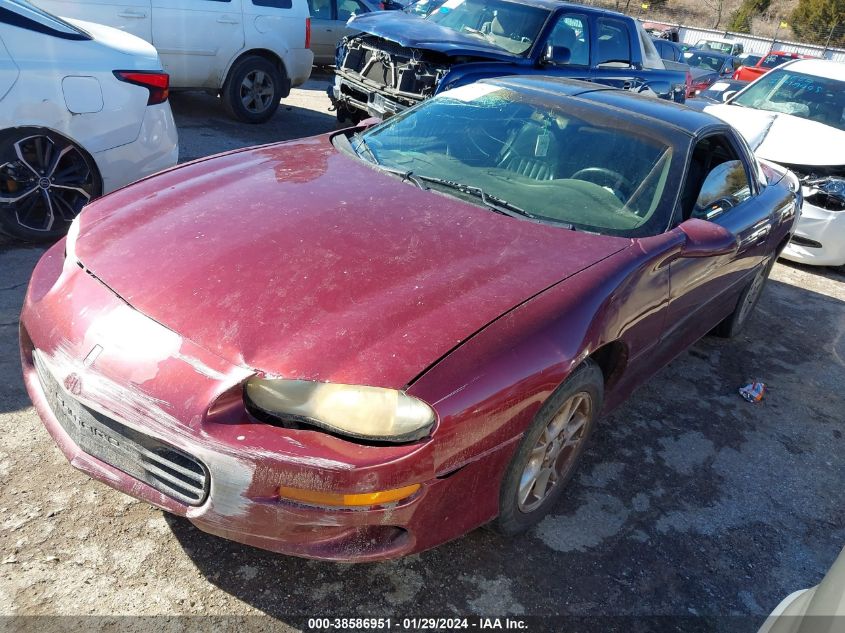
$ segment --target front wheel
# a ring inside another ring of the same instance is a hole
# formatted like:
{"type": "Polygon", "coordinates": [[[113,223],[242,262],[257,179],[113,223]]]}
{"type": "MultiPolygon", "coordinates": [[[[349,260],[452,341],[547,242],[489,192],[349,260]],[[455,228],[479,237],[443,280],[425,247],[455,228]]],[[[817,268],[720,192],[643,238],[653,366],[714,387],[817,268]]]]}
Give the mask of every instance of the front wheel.
{"type": "Polygon", "coordinates": [[[267,59],[257,56],[248,56],[236,63],[231,69],[221,93],[223,104],[230,116],[247,123],[263,123],[270,119],[277,109],[282,96],[283,78],[281,71],[267,59]]]}
{"type": "Polygon", "coordinates": [[[603,373],[593,361],[587,360],[578,367],[544,404],[526,433],[504,476],[500,491],[500,514],[491,527],[500,534],[513,535],[523,532],[541,520],[553,507],[574,472],[603,401],[603,373]]]}
{"type": "Polygon", "coordinates": [[[66,233],[72,221],[89,201],[101,193],[101,182],[95,163],[80,147],[56,133],[36,128],[17,128],[0,133],[0,231],[14,238],[34,242],[54,241],[66,233]]]}

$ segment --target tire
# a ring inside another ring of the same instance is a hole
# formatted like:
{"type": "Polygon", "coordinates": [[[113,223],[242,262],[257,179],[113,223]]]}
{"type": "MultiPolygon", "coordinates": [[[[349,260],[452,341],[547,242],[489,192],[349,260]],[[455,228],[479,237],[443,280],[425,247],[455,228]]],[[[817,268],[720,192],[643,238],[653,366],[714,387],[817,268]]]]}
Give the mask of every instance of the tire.
{"type": "Polygon", "coordinates": [[[248,56],[235,63],[230,70],[221,93],[224,108],[231,117],[247,123],[263,123],[270,119],[276,111],[282,98],[284,78],[283,74],[275,65],[265,58],[257,56],[248,56]]]}
{"type": "Polygon", "coordinates": [[[733,312],[714,328],[713,334],[725,338],[732,338],[738,335],[746,325],[758,302],[775,261],[776,256],[770,256],[769,260],[763,263],[741,294],[733,312]]]}
{"type": "Polygon", "coordinates": [[[17,239],[30,242],[49,242],[57,240],[66,233],[72,221],[89,201],[100,195],[102,188],[101,179],[93,159],[75,143],[52,131],[30,127],[11,129],[0,133],[0,232],[17,239]]]}
{"type": "Polygon", "coordinates": [[[357,109],[353,109],[342,105],[338,105],[336,112],[338,126],[343,128],[347,127],[351,127],[356,125],[365,118],[365,115],[357,109]]]}
{"type": "Polygon", "coordinates": [[[525,531],[538,522],[553,508],[575,470],[603,401],[604,381],[602,372],[596,363],[588,359],[569,376],[543,405],[525,434],[504,475],[500,490],[500,515],[489,527],[503,535],[515,535],[525,531]]]}

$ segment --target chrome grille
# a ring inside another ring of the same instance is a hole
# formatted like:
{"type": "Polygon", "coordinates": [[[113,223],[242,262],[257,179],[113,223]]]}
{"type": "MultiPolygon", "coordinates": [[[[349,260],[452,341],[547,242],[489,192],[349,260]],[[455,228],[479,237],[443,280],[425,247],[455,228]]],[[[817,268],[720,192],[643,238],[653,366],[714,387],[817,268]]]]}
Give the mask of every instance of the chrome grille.
{"type": "Polygon", "coordinates": [[[114,419],[84,405],[64,389],[48,369],[36,349],[33,353],[33,361],[48,403],[62,428],[84,452],[146,483],[160,492],[184,504],[194,506],[201,505],[208,495],[209,479],[207,470],[201,462],[185,452],[126,426],[114,419]]]}

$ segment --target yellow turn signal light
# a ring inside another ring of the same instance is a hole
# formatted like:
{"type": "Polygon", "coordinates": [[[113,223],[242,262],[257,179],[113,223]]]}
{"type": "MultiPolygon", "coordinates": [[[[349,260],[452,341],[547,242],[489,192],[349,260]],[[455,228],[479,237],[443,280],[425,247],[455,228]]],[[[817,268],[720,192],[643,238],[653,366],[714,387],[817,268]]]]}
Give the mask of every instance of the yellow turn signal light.
{"type": "Polygon", "coordinates": [[[278,496],[281,498],[314,505],[338,507],[355,507],[379,505],[395,502],[407,498],[420,489],[421,484],[412,484],[400,488],[382,491],[349,494],[328,492],[282,486],[278,490],[278,496]]]}

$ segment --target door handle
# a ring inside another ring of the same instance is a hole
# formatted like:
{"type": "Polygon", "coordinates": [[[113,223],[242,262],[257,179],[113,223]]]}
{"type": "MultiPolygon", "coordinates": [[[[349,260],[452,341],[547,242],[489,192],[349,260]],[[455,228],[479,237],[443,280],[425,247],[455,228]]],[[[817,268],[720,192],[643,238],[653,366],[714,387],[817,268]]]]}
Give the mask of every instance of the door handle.
{"type": "Polygon", "coordinates": [[[768,236],[771,231],[771,224],[767,223],[757,227],[744,238],[742,240],[740,246],[743,247],[749,246],[763,242],[768,236]]]}
{"type": "Polygon", "coordinates": [[[147,16],[146,12],[137,11],[129,10],[125,10],[116,14],[120,17],[129,18],[144,18],[147,16]]]}
{"type": "Polygon", "coordinates": [[[217,21],[218,23],[227,24],[239,24],[238,20],[229,16],[224,16],[217,17],[217,21]]]}

